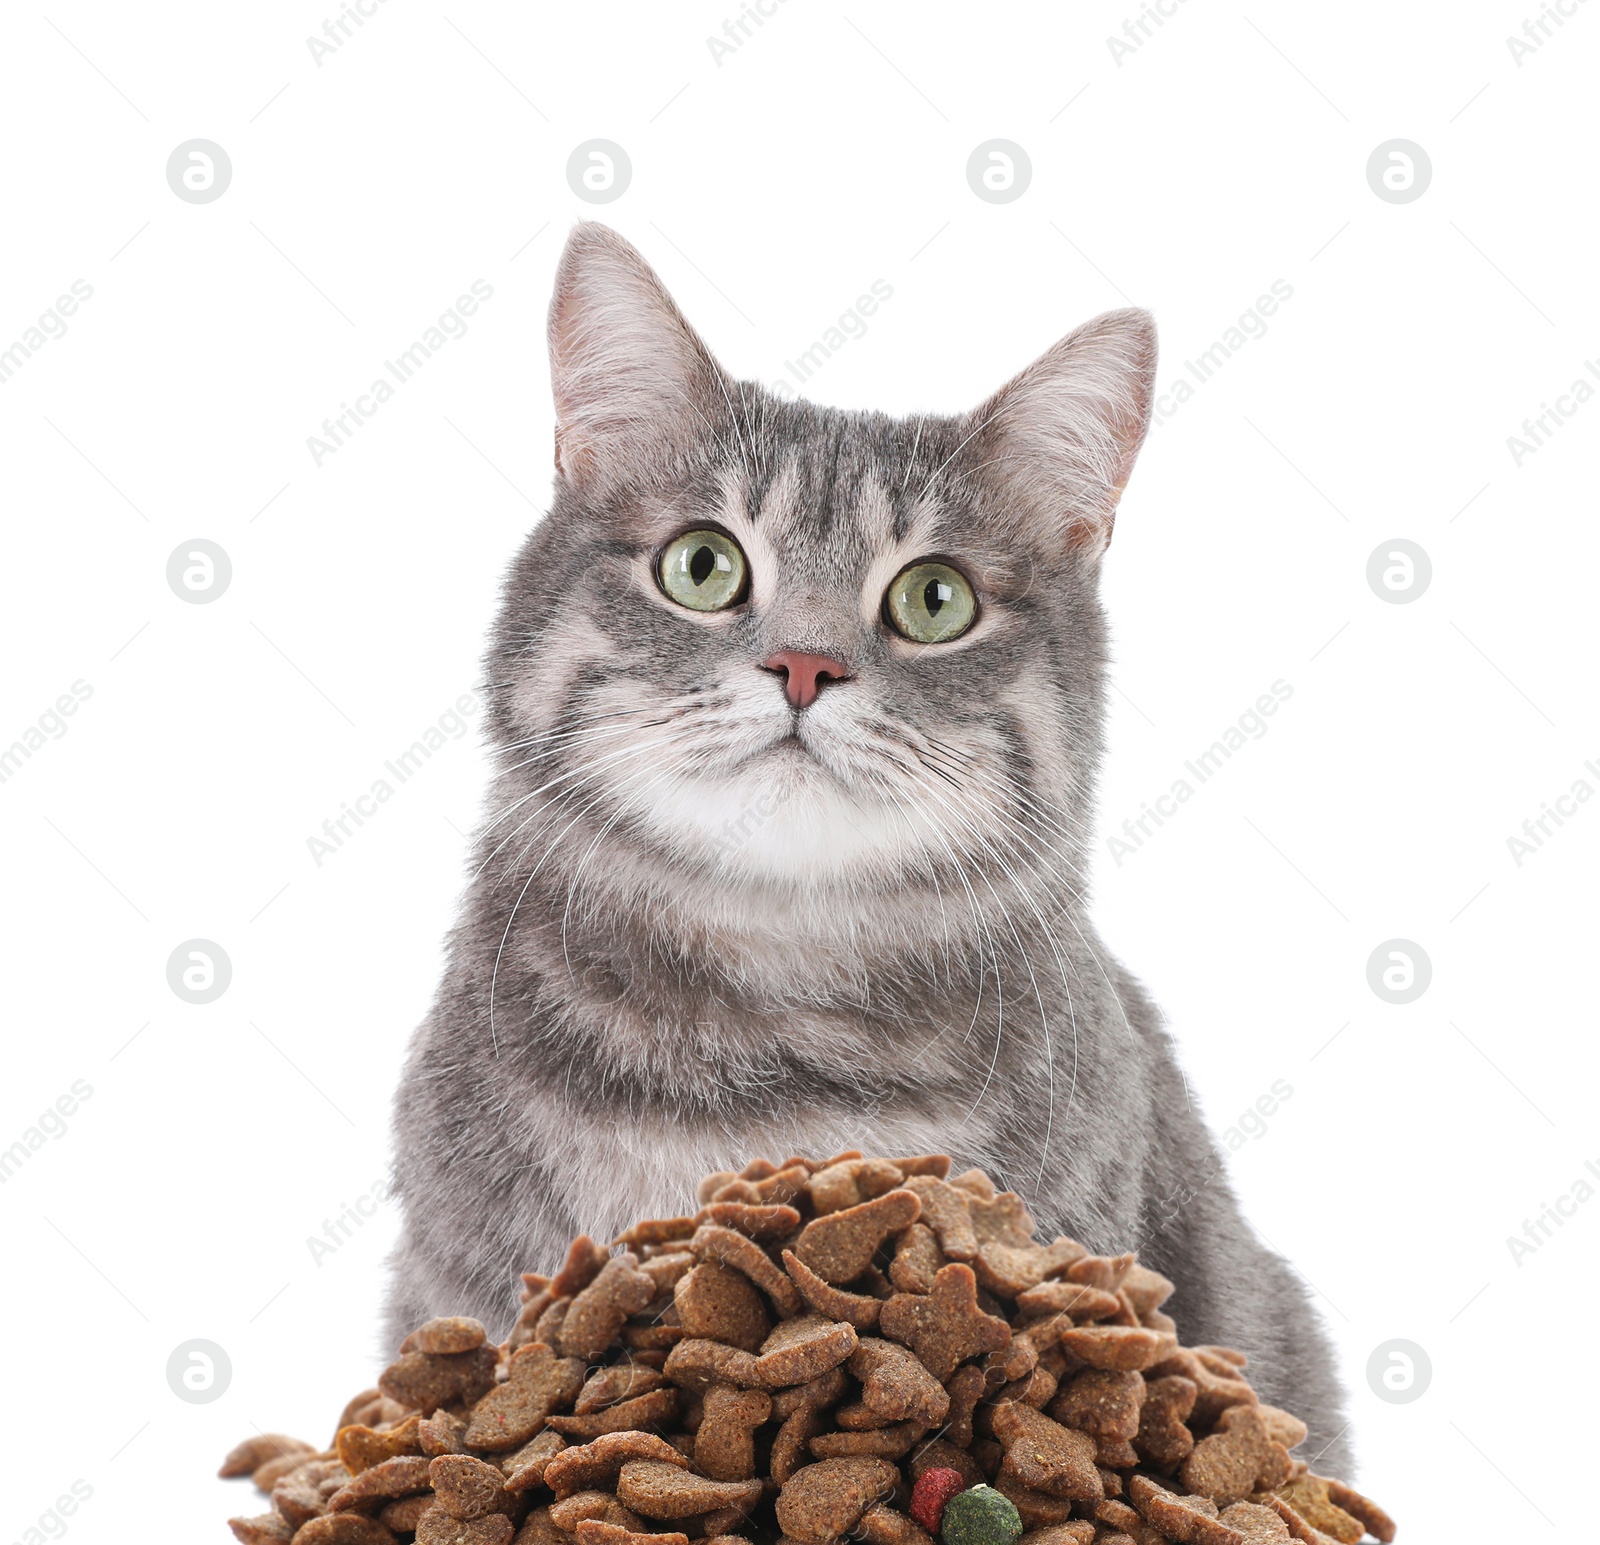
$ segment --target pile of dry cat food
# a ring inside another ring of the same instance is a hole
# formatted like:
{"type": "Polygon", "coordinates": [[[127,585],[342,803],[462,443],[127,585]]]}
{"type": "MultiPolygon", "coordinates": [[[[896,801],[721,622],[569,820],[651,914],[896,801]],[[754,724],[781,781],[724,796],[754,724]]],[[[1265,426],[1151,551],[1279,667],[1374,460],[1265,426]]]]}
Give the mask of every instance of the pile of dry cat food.
{"type": "Polygon", "coordinates": [[[476,1319],[438,1318],[414,1330],[378,1383],[347,1405],[330,1450],[273,1435],[247,1439],[226,1458],[222,1476],[252,1475],[272,1510],[230,1523],[243,1545],[682,1545],[830,1545],[842,1539],[885,1545],[1227,1545],[1391,1541],[1395,1525],[1376,1504],[1292,1457],[1307,1430],[1292,1414],[1260,1403],[1244,1376],[1245,1356],[1227,1347],[1181,1347],[1163,1305],[1174,1285],[1128,1256],[1098,1257],[1065,1237],[1039,1244],[1023,1202],[975,1170],[951,1178],[946,1157],[883,1159],[847,1153],[825,1161],[758,1162],[705,1180],[694,1215],[638,1222],[608,1248],[580,1237],[556,1277],[526,1275],[520,1315],[505,1345],[492,1346],[476,1319]]]}

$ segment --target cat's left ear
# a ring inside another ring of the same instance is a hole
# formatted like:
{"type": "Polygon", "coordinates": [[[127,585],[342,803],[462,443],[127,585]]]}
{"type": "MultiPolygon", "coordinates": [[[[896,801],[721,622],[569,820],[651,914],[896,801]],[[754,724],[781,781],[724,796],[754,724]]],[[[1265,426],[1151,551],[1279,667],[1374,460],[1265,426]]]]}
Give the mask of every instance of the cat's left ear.
{"type": "Polygon", "coordinates": [[[1129,308],[1103,314],[1072,332],[999,390],[969,417],[972,435],[967,448],[982,476],[997,485],[1008,499],[1020,503],[1030,520],[1045,523],[1054,537],[1096,560],[1110,542],[1115,509],[1150,423],[1157,354],[1155,320],[1145,309],[1129,308]]]}

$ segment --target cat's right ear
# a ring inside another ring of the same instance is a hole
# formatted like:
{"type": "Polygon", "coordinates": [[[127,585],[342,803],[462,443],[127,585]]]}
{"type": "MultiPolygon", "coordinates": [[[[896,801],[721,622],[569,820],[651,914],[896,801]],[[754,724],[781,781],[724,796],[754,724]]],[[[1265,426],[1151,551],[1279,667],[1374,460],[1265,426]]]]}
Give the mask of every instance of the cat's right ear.
{"type": "Polygon", "coordinates": [[[645,260],[633,246],[610,228],[595,222],[579,222],[570,234],[558,268],[549,314],[548,331],[556,422],[557,472],[578,491],[596,492],[643,481],[708,435],[712,416],[726,414],[726,377],[645,260]]]}

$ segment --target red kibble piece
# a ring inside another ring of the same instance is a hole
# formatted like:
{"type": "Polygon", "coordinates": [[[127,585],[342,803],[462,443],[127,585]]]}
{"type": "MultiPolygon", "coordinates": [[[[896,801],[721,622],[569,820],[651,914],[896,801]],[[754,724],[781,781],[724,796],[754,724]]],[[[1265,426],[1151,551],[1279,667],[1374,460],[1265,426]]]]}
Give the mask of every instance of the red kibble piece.
{"type": "Polygon", "coordinates": [[[925,1471],[915,1483],[909,1509],[912,1517],[926,1530],[937,1537],[945,1507],[951,1497],[967,1488],[966,1482],[956,1469],[935,1466],[925,1471]]]}

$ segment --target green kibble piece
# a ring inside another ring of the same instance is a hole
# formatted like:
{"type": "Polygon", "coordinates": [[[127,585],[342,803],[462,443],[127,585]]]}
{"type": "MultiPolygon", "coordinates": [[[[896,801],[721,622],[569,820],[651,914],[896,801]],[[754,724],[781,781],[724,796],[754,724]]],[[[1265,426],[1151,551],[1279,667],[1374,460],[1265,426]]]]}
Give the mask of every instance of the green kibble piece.
{"type": "Polygon", "coordinates": [[[987,1485],[979,1484],[950,1498],[942,1515],[940,1533],[944,1545],[1014,1545],[1024,1531],[1022,1521],[1015,1505],[999,1491],[987,1485]]]}

